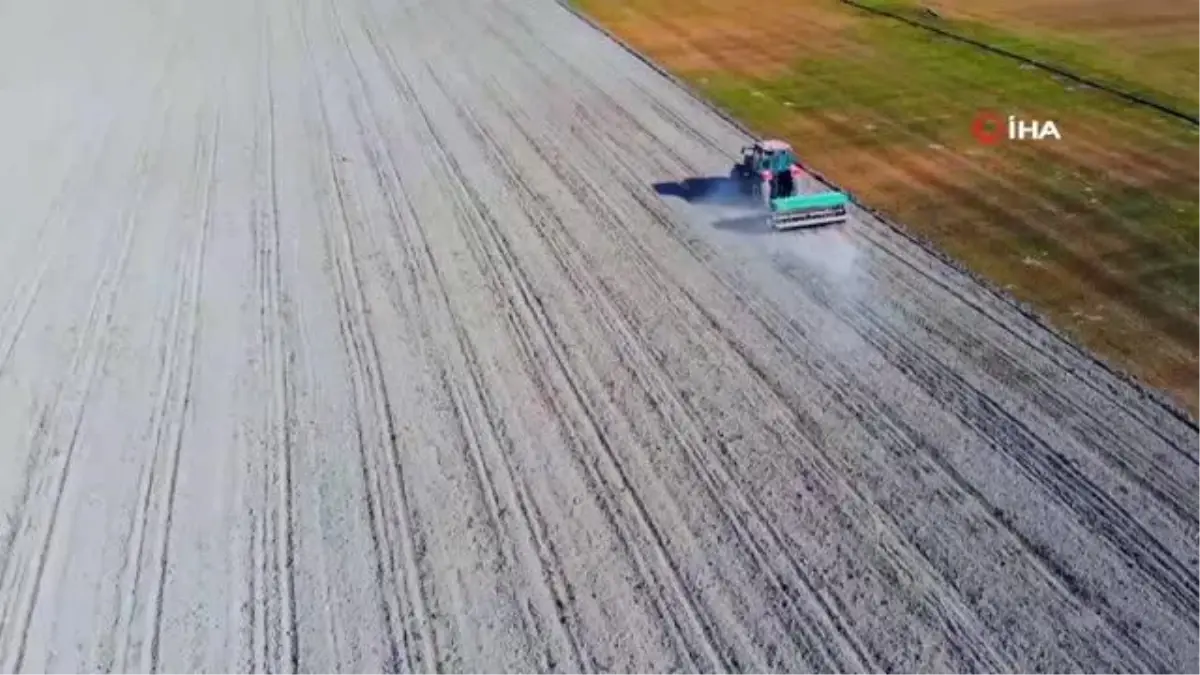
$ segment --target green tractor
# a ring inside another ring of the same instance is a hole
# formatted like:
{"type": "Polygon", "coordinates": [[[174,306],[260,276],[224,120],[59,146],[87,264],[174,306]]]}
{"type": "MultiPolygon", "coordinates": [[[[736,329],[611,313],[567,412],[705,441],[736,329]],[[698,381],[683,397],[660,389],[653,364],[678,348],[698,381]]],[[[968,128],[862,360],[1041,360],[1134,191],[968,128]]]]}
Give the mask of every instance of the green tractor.
{"type": "Polygon", "coordinates": [[[762,199],[770,214],[770,222],[775,229],[783,230],[843,223],[847,220],[848,197],[841,192],[833,191],[802,195],[797,192],[803,172],[790,146],[785,142],[777,140],[762,140],[742,149],[742,159],[731,171],[730,178],[738,184],[743,193],[752,194],[762,199]]]}

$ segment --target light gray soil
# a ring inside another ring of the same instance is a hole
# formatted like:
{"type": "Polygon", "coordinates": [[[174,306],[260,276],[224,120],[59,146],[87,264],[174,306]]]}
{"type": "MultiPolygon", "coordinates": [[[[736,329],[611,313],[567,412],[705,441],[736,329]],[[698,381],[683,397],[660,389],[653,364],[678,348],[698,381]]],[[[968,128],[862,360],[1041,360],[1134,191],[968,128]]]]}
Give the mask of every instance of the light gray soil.
{"type": "Polygon", "coordinates": [[[0,21],[0,671],[757,670],[1195,671],[1197,667],[1197,427],[1153,402],[968,279],[863,213],[844,228],[773,234],[712,198],[683,201],[658,183],[725,173],[745,137],[551,0],[1,0],[0,21]]]}

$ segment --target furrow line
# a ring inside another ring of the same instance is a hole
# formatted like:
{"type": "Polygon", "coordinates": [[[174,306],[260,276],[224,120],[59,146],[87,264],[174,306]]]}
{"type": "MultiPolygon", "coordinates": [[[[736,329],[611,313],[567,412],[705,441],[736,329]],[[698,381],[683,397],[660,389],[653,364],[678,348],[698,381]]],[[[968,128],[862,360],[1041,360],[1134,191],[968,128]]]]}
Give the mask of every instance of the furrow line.
{"type": "MultiPolygon", "coordinates": [[[[389,577],[389,571],[395,576],[396,564],[390,555],[395,546],[390,545],[385,549],[383,544],[388,542],[377,485],[376,474],[372,469],[372,460],[366,452],[365,433],[359,418],[358,406],[355,406],[355,424],[360,443],[362,480],[367,490],[367,512],[372,534],[372,546],[376,563],[376,582],[380,590],[379,607],[388,628],[388,638],[389,652],[395,668],[400,667],[401,659],[409,659],[411,640],[407,623],[400,620],[404,613],[397,601],[401,596],[389,577]],[[402,644],[396,644],[395,634],[400,635],[402,644]]],[[[343,336],[347,334],[347,318],[343,316],[344,310],[340,302],[338,308],[343,336]]],[[[326,153],[332,153],[330,148],[326,153]]]]}
{"type": "MultiPolygon", "coordinates": [[[[473,405],[465,406],[463,392],[451,382],[449,360],[442,356],[444,388],[448,391],[473,459],[472,465],[480,491],[485,497],[492,528],[507,545],[510,558],[514,563],[518,560],[514,536],[504,536],[507,531],[500,514],[498,489],[484,458],[483,444],[467,409],[482,410],[485,420],[482,426],[488,430],[488,444],[492,455],[501,461],[510,486],[507,500],[515,503],[521,513],[525,529],[541,552],[537,554],[542,568],[538,579],[562,607],[563,600],[559,588],[566,588],[569,597],[569,586],[561,570],[561,563],[552,562],[557,557],[548,546],[536,508],[522,479],[513,471],[505,453],[512,450],[510,443],[499,441],[494,414],[480,393],[485,390],[482,372],[464,330],[451,308],[449,297],[439,279],[437,283],[444,308],[452,327],[459,353],[466,361],[468,377],[455,379],[468,382],[473,405]]],[[[388,204],[393,222],[402,227],[403,220],[391,195],[395,192],[404,194],[389,150],[383,143],[392,174],[389,182],[379,173],[380,187],[388,197],[388,204]]],[[[579,664],[590,663],[585,653],[581,636],[564,615],[558,618],[579,664]]],[[[376,138],[381,138],[378,122],[361,71],[356,62],[355,67],[362,85],[363,96],[376,138]]],[[[536,638],[539,629],[523,604],[522,618],[528,631],[536,638]]],[[[417,282],[417,288],[424,287],[424,282],[417,282]]],[[[544,662],[544,668],[552,667],[549,662],[544,662]]],[[[547,651],[543,658],[550,658],[547,651]]]]}
{"type": "MultiPolygon", "coordinates": [[[[603,511],[619,534],[621,543],[650,587],[658,589],[657,579],[640,553],[634,536],[621,516],[622,510],[616,503],[617,495],[599,468],[583,459],[582,447],[585,441],[575,438],[569,439],[576,447],[575,455],[584,469],[586,482],[601,502],[603,511]]],[[[521,362],[531,369],[531,376],[543,389],[556,390],[552,379],[555,374],[569,380],[571,374],[561,362],[556,372],[532,365],[546,362],[534,345],[534,339],[525,323],[535,322],[537,318],[521,320],[516,318],[530,311],[529,300],[518,292],[518,297],[526,303],[520,306],[508,293],[499,295],[504,300],[512,331],[523,357],[521,362]]],[[[668,608],[668,601],[659,593],[655,593],[653,599],[660,618],[684,653],[692,660],[691,668],[696,669],[695,656],[685,640],[675,618],[668,608]]],[[[500,267],[489,259],[476,240],[472,247],[481,269],[498,273],[500,267]]],[[[565,421],[572,419],[572,414],[563,408],[556,395],[550,399],[554,411],[559,419],[565,421]]],[[[459,208],[469,208],[476,212],[476,222],[485,216],[460,196],[454,195],[459,208]]],[[[598,423],[592,418],[591,428],[598,443],[606,443],[598,423]]],[[[513,284],[500,280],[492,283],[501,288],[513,288],[513,284]]],[[[448,155],[442,155],[441,160],[454,164],[454,160],[448,155]]],[[[432,121],[427,119],[427,127],[434,135],[432,121]]],[[[591,415],[590,410],[584,408],[583,415],[591,415]]],[[[550,358],[557,358],[557,354],[551,351],[550,358]]],[[[460,184],[464,190],[470,189],[460,184]]]]}
{"type": "MultiPolygon", "coordinates": [[[[789,337],[797,329],[792,327],[789,319],[777,316],[777,310],[768,309],[766,315],[759,314],[762,310],[754,308],[754,304],[747,299],[748,304],[779,343],[801,362],[811,363],[829,376],[836,376],[843,379],[843,386],[849,386],[851,392],[855,393],[854,397],[846,396],[831,389],[843,405],[847,405],[850,398],[860,401],[871,401],[875,398],[854,385],[850,385],[838,368],[818,358],[808,351],[797,347],[803,343],[803,337],[789,337]],[[767,315],[774,317],[768,320],[767,315]]],[[[985,500],[980,504],[988,518],[1004,531],[1008,532],[1019,545],[1031,556],[1031,560],[1053,580],[1054,587],[1059,589],[1074,602],[1082,602],[1082,600],[1073,596],[1069,584],[1065,583],[1059,572],[1051,572],[1051,570],[1062,570],[1058,564],[1045,560],[1043,556],[1030,548],[1028,540],[1020,533],[1013,528],[1012,524],[1004,520],[996,520],[991,514],[995,509],[985,500]]],[[[788,400],[788,396],[773,380],[766,372],[762,370],[761,375],[765,382],[770,383],[774,395],[784,402],[788,400]]],[[[714,326],[719,325],[719,320],[714,317],[708,317],[714,326]]],[[[935,466],[944,465],[943,461],[935,459],[935,466]]],[[[943,579],[942,583],[949,583],[948,579],[935,572],[943,579]]],[[[970,485],[964,482],[959,486],[967,489],[970,485]]],[[[889,413],[884,415],[889,419],[895,419],[889,413]]],[[[893,523],[899,533],[898,524],[893,523]]],[[[693,304],[699,306],[697,301],[693,300],[693,304]]],[[[849,406],[852,411],[857,406],[849,406]]],[[[956,474],[951,474],[952,482],[956,474]]],[[[925,556],[918,551],[918,555],[925,556]]]]}
{"type": "Polygon", "coordinates": [[[1165,600],[1176,606],[1182,616],[1196,617],[1198,581],[1177,559],[1130,514],[1077,468],[991,399],[955,374],[935,365],[924,349],[884,326],[869,308],[861,305],[857,314],[875,330],[859,330],[865,339],[872,335],[884,336],[875,346],[883,353],[896,355],[892,363],[937,400],[949,405],[956,416],[986,439],[1006,439],[1005,443],[993,443],[995,449],[1006,455],[1033,483],[1038,483],[1086,528],[1112,545],[1112,549],[1146,572],[1165,600]]]}
{"type": "Polygon", "coordinates": [[[271,268],[268,275],[269,323],[268,337],[271,368],[270,427],[274,450],[272,459],[277,460],[276,469],[280,474],[276,482],[277,526],[284,534],[276,539],[276,576],[280,583],[281,626],[283,639],[281,665],[293,672],[299,672],[299,637],[295,582],[294,463],[295,442],[293,437],[294,387],[291,365],[285,349],[283,332],[286,328],[287,319],[282,308],[282,271],[280,267],[280,246],[278,192],[276,183],[275,110],[273,83],[269,83],[269,137],[272,216],[270,220],[271,268]]]}
{"type": "MultiPolygon", "coordinates": [[[[63,181],[47,216],[39,225],[34,252],[28,257],[37,264],[31,278],[25,274],[0,313],[0,378],[2,378],[41,291],[46,274],[53,262],[59,260],[58,253],[70,230],[64,226],[69,222],[70,196],[81,191],[79,184],[86,173],[78,170],[85,164],[84,159],[89,154],[79,150],[76,161],[69,167],[67,177],[63,181]],[[47,230],[58,229],[52,244],[46,244],[47,230]]],[[[108,150],[113,126],[110,122],[106,130],[99,153],[92,158],[92,170],[85,175],[93,175],[108,150]]]]}
{"type": "MultiPolygon", "coordinates": [[[[919,311],[931,306],[923,301],[918,308],[895,307],[908,325],[917,327],[928,336],[926,343],[958,346],[963,352],[975,355],[982,370],[998,389],[1017,392],[1035,397],[1038,415],[1067,430],[1088,447],[1093,448],[1105,463],[1152,495],[1182,521],[1194,520],[1188,506],[1195,489],[1176,471],[1161,464],[1162,457],[1151,451],[1143,438],[1121,438],[1104,423],[1100,413],[1087,406],[1072,403],[1038,371],[1023,371],[1009,352],[987,340],[977,332],[965,331],[938,317],[937,313],[919,311]],[[1008,382],[1021,382],[1019,388],[1007,386],[1008,382]]],[[[1195,464],[1198,458],[1154,427],[1154,436],[1173,453],[1178,453],[1195,464]]]]}
{"type": "Polygon", "coordinates": [[[273,337],[278,319],[275,295],[278,291],[279,239],[274,235],[278,217],[276,193],[273,83],[271,71],[272,36],[269,9],[264,8],[262,41],[263,81],[267,99],[265,103],[266,124],[257,121],[265,112],[257,108],[254,142],[256,172],[265,173],[264,181],[270,196],[265,206],[261,201],[261,185],[257,185],[252,224],[256,286],[258,367],[263,371],[256,374],[256,385],[266,387],[268,391],[259,393],[265,408],[265,419],[254,419],[253,441],[249,445],[244,469],[247,483],[252,484],[256,478],[264,482],[250,489],[256,494],[246,504],[249,556],[246,572],[247,589],[242,612],[248,624],[241,660],[249,671],[263,672],[267,670],[266,647],[266,608],[258,605],[265,592],[265,541],[268,473],[265,458],[271,452],[270,445],[279,443],[272,430],[274,397],[269,391],[275,381],[274,370],[281,366],[273,337]]]}
{"type": "Polygon", "coordinates": [[[174,409],[163,416],[171,423],[170,439],[161,439],[166,442],[168,476],[165,490],[160,493],[160,521],[157,529],[160,535],[157,558],[158,574],[153,600],[153,611],[147,614],[147,632],[150,636],[149,644],[144,645],[140,667],[147,672],[157,672],[159,667],[163,608],[170,549],[171,527],[174,516],[180,461],[194,379],[196,346],[201,322],[200,309],[205,256],[212,218],[211,204],[216,183],[216,166],[221,118],[217,110],[208,139],[208,167],[204,177],[203,202],[190,269],[184,271],[180,280],[187,284],[187,295],[177,303],[177,315],[185,305],[190,309],[186,330],[179,335],[173,330],[174,340],[183,341],[184,356],[182,364],[171,363],[170,381],[178,383],[169,406],[174,409]]]}
{"type": "MultiPolygon", "coordinates": [[[[964,669],[1004,669],[1000,664],[1012,662],[1012,655],[997,653],[993,645],[976,637],[985,634],[980,617],[959,595],[956,589],[906,537],[902,527],[885,509],[843,478],[852,471],[835,471],[836,464],[820,447],[818,421],[793,407],[785,390],[756,361],[753,355],[723,327],[720,319],[708,312],[697,298],[684,291],[693,307],[701,314],[712,329],[767,388],[767,397],[790,412],[791,422],[778,431],[780,445],[810,447],[816,452],[816,457],[801,461],[808,467],[799,469],[803,475],[819,477],[833,495],[814,497],[819,500],[827,498],[838,505],[837,514],[850,523],[849,530],[873,523],[881,527],[868,535],[876,539],[879,550],[888,555],[882,560],[873,561],[876,572],[895,583],[911,583],[914,589],[935,589],[932,593],[920,592],[913,600],[918,603],[917,615],[936,623],[968,660],[964,669]],[[841,498],[838,492],[848,495],[850,499],[841,498]],[[911,581],[900,582],[907,576],[911,581]]],[[[830,393],[835,399],[844,400],[845,396],[831,386],[830,393]]],[[[804,567],[792,557],[792,563],[798,570],[804,567]]],[[[791,542],[787,549],[796,549],[797,543],[791,542]]],[[[781,541],[789,541],[780,533],[781,541]]],[[[810,486],[815,482],[810,480],[805,483],[810,486]]]]}
{"type": "MultiPolygon", "coordinates": [[[[584,411],[594,436],[615,471],[619,488],[614,493],[625,492],[629,497],[633,507],[635,521],[650,537],[660,562],[667,575],[667,585],[680,601],[686,617],[700,637],[700,648],[708,659],[719,667],[728,668],[713,642],[717,632],[697,607],[696,600],[687,589],[677,565],[668,552],[661,532],[651,518],[645,504],[632,488],[619,458],[608,442],[585,395],[576,383],[567,358],[537,296],[480,197],[472,187],[460,178],[459,182],[470,209],[475,212],[477,220],[488,234],[500,262],[490,262],[497,270],[504,270],[511,279],[509,286],[517,291],[517,315],[524,313],[531,315],[528,320],[547,343],[564,378],[569,380],[569,389],[584,411]]],[[[469,176],[451,155],[444,158],[457,176],[469,176]]],[[[469,115],[459,104],[455,104],[462,114],[469,115]]],[[[454,100],[439,81],[448,99],[454,100]]],[[[431,71],[431,76],[438,82],[437,74],[431,71]]]]}
{"type": "Polygon", "coordinates": [[[24,659],[29,627],[44,580],[46,561],[57,525],[67,479],[71,471],[79,433],[94,380],[107,357],[108,331],[114,305],[123,279],[136,231],[141,223],[138,213],[149,177],[143,149],[134,196],[121,218],[120,240],[114,256],[109,258],[93,293],[87,315],[68,370],[71,382],[77,386],[74,392],[66,392],[67,382],[61,383],[49,408],[43,410],[40,424],[31,431],[31,454],[48,463],[60,456],[57,470],[48,466],[41,467],[51,472],[49,502],[42,505],[48,512],[36,514],[26,511],[27,521],[22,529],[27,532],[36,528],[36,521],[45,524],[39,543],[34,545],[33,559],[26,562],[34,571],[32,583],[15,588],[7,577],[0,586],[0,595],[15,594],[18,599],[17,622],[7,626],[6,635],[17,641],[17,645],[5,644],[0,651],[0,670],[14,672],[21,669],[24,659]],[[42,425],[52,422],[68,397],[67,405],[72,420],[69,435],[64,439],[42,425]]]}
{"type": "Polygon", "coordinates": [[[336,278],[339,288],[340,308],[345,314],[345,335],[351,347],[348,351],[355,366],[352,377],[360,382],[356,389],[362,396],[358,405],[369,405],[379,427],[375,443],[385,456],[375,461],[377,474],[380,463],[385,467],[381,479],[387,481],[391,498],[396,501],[404,569],[399,577],[406,582],[415,628],[416,638],[419,644],[422,669],[437,670],[438,662],[432,627],[423,594],[420,566],[414,550],[416,543],[411,511],[397,449],[394,413],[380,368],[380,353],[364,308],[367,304],[357,266],[345,190],[341,182],[334,158],[330,125],[323,92],[318,80],[317,90],[318,104],[324,127],[323,138],[328,170],[335,196],[337,214],[341,224],[338,235],[340,242],[331,245],[330,250],[335,257],[336,278]]]}
{"type": "Polygon", "coordinates": [[[115,588],[118,611],[114,615],[112,634],[116,637],[113,649],[121,649],[119,659],[109,666],[119,669],[125,669],[130,662],[129,656],[133,648],[132,626],[138,616],[139,594],[143,569],[142,561],[146,550],[146,534],[150,519],[161,454],[160,450],[170,393],[171,375],[174,371],[176,338],[183,283],[183,275],[176,275],[174,289],[166,299],[170,312],[168,324],[158,346],[159,362],[158,392],[149,422],[149,434],[153,441],[153,447],[143,460],[139,480],[137,507],[131,515],[130,532],[124,547],[123,573],[115,588]]]}
{"type": "MultiPolygon", "coordinates": [[[[963,277],[959,271],[939,264],[937,268],[951,274],[961,283],[957,285],[925,268],[910,256],[900,252],[897,248],[908,249],[907,243],[898,248],[895,241],[888,242],[885,237],[890,233],[877,231],[873,228],[862,228],[863,238],[877,250],[960,303],[975,316],[985,317],[993,326],[1004,333],[1007,339],[1046,358],[1059,370],[1076,375],[1072,380],[1108,403],[1107,409],[1116,410],[1136,421],[1143,432],[1156,436],[1192,462],[1200,464],[1200,456],[1179,446],[1178,441],[1168,437],[1164,432],[1160,421],[1149,419],[1140,405],[1131,406],[1126,399],[1127,394],[1122,382],[1115,380],[1109,372],[1097,370],[1095,360],[1089,357],[1082,361],[1087,367],[1087,372],[1080,374],[1072,363],[1081,361],[1080,356],[1086,356],[1074,345],[1063,340],[1059,336],[1039,331],[1056,349],[1031,337],[1029,333],[1020,329],[1026,325],[1027,311],[1003,297],[1003,310],[1009,314],[1007,320],[981,300],[969,296],[979,296],[982,291],[974,285],[962,283],[963,277]]],[[[1102,419],[1092,417],[1093,421],[1100,423],[1102,419]]],[[[1091,411],[1083,409],[1090,416],[1091,411]]]]}

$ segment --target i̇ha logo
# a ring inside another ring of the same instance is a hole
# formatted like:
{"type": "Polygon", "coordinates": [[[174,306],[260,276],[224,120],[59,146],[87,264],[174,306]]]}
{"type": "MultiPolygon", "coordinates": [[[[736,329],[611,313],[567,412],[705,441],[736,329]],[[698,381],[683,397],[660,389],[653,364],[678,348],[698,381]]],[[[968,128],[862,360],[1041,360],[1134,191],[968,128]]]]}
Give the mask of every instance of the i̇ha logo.
{"type": "Polygon", "coordinates": [[[1061,140],[1062,137],[1054,121],[1022,120],[1013,115],[1003,116],[995,111],[985,110],[977,114],[972,123],[972,133],[979,142],[985,145],[994,145],[1006,138],[1010,140],[1061,140]]]}

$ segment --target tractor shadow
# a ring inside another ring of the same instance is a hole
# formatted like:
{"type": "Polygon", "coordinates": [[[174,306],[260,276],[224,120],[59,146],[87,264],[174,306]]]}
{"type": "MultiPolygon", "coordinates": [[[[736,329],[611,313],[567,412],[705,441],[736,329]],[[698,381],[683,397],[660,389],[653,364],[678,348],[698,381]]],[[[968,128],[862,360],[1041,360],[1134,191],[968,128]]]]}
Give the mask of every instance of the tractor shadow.
{"type": "Polygon", "coordinates": [[[712,214],[722,216],[711,221],[714,228],[741,234],[768,234],[774,231],[767,219],[760,200],[753,195],[742,191],[737,181],[721,176],[695,177],[676,182],[663,182],[654,184],[654,189],[660,196],[678,198],[694,206],[720,207],[712,214]]]}
{"type": "Polygon", "coordinates": [[[725,176],[712,176],[710,177],[695,177],[676,182],[663,182],[654,184],[655,191],[661,196],[679,198],[691,204],[729,206],[741,206],[752,205],[756,202],[752,196],[741,191],[737,182],[725,176]]]}

